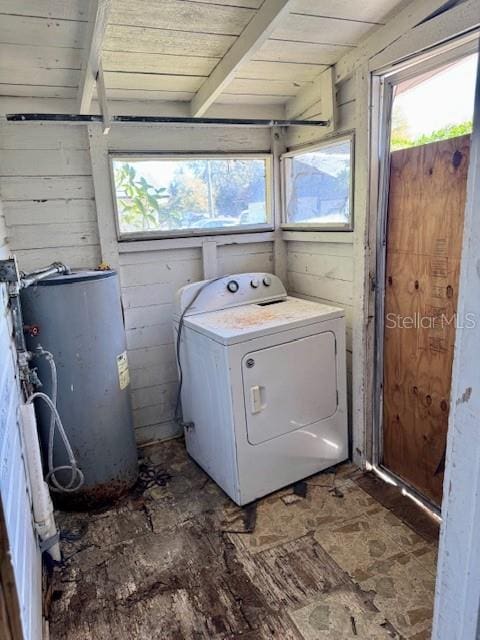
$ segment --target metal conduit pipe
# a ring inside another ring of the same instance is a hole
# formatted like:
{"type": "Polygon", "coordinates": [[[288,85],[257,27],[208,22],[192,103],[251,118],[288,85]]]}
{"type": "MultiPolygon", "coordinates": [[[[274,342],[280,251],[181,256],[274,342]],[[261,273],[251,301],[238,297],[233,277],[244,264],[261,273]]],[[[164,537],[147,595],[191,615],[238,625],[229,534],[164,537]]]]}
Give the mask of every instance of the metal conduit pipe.
{"type": "Polygon", "coordinates": [[[34,284],[39,281],[44,279],[52,275],[59,274],[69,274],[71,271],[69,267],[63,263],[59,262],[56,262],[44,268],[31,272],[27,274],[21,274],[21,278],[20,283],[21,288],[26,288],[34,284]]]}

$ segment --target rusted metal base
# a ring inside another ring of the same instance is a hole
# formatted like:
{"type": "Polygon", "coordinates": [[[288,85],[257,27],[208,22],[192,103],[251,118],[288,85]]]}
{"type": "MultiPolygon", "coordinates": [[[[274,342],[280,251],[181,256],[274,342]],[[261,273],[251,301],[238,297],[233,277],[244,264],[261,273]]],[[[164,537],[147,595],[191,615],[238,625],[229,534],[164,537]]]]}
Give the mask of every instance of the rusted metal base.
{"type": "Polygon", "coordinates": [[[77,492],[69,494],[65,494],[53,493],[53,500],[54,504],[57,508],[68,511],[74,510],[77,511],[87,511],[113,504],[128,493],[135,483],[138,477],[134,476],[127,480],[117,480],[92,487],[87,487],[77,492]]]}

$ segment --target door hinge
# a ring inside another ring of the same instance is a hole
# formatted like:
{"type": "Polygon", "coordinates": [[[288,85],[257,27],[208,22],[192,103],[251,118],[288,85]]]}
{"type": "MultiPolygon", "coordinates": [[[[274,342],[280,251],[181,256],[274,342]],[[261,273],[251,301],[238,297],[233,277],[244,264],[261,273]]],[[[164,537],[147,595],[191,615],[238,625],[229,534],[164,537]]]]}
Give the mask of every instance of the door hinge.
{"type": "Polygon", "coordinates": [[[339,397],[338,388],[336,391],[336,404],[338,408],[339,402],[339,397]]]}

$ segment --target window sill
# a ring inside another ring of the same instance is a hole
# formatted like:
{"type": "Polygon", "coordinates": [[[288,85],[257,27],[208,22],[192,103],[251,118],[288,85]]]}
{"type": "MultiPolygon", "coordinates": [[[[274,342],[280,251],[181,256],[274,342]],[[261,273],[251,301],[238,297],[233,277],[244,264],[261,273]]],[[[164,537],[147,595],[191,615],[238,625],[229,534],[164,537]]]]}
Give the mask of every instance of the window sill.
{"type": "Polygon", "coordinates": [[[228,234],[208,235],[203,235],[184,237],[179,237],[148,239],[135,239],[129,240],[123,239],[117,243],[119,253],[121,254],[148,251],[158,251],[179,248],[190,248],[201,247],[207,242],[215,242],[218,246],[236,244],[249,244],[261,242],[273,242],[275,235],[273,229],[268,231],[248,232],[241,232],[228,234]]]}
{"type": "Polygon", "coordinates": [[[301,230],[292,230],[284,229],[283,234],[283,239],[287,241],[294,241],[315,242],[335,244],[339,243],[349,244],[353,244],[354,240],[353,230],[337,231],[301,230]]]}

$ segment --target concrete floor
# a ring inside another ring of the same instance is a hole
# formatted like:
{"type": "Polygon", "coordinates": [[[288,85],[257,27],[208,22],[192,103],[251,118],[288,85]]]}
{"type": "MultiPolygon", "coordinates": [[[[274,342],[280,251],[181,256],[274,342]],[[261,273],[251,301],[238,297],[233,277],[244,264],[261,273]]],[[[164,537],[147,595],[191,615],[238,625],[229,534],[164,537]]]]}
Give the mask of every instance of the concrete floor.
{"type": "Polygon", "coordinates": [[[426,640],[430,637],[436,558],[436,526],[425,514],[386,485],[348,465],[311,477],[304,483],[272,495],[247,508],[239,509],[186,455],[182,441],[176,440],[145,449],[140,483],[132,494],[110,509],[92,513],[59,513],[63,537],[64,567],[56,570],[47,598],[51,640],[165,640],[236,639],[323,640],[403,638],[426,640]]]}

